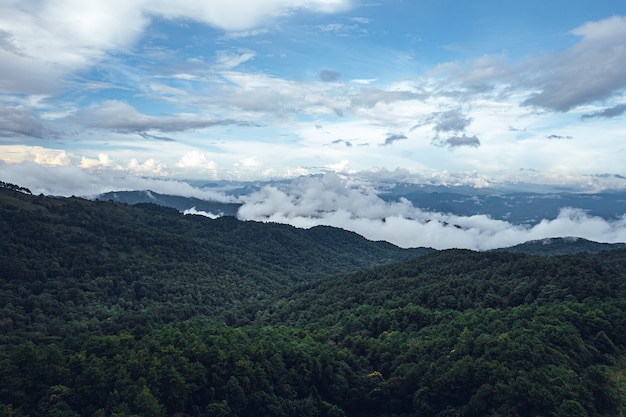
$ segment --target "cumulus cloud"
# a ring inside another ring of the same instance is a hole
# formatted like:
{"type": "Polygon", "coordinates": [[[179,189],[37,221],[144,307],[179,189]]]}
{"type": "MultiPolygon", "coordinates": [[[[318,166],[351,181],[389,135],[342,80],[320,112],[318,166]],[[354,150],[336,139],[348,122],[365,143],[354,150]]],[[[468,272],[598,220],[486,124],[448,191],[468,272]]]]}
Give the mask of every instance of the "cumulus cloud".
{"type": "Polygon", "coordinates": [[[190,151],[183,155],[177,164],[178,167],[185,168],[193,168],[205,170],[215,171],[217,168],[216,163],[208,158],[204,152],[194,150],[190,151]]]}
{"type": "Polygon", "coordinates": [[[88,169],[93,169],[112,166],[112,162],[110,158],[107,154],[100,153],[97,159],[90,158],[83,156],[79,165],[81,168],[88,169]]]}
{"type": "Polygon", "coordinates": [[[150,158],[140,163],[136,158],[132,158],[129,163],[127,167],[128,171],[129,171],[136,175],[147,176],[159,176],[167,174],[165,165],[152,158],[150,158]]]}
{"type": "Polygon", "coordinates": [[[385,202],[372,192],[364,189],[351,187],[336,175],[328,174],[322,177],[312,177],[280,186],[268,186],[243,198],[244,203],[238,213],[239,219],[290,224],[297,227],[308,228],[318,225],[327,225],[353,231],[371,240],[385,240],[402,247],[465,248],[476,250],[484,250],[510,246],[532,240],[563,236],[574,236],[602,242],[626,242],[626,215],[613,221],[587,215],[583,211],[573,208],[563,208],[557,218],[544,220],[532,227],[511,224],[505,221],[495,220],[485,215],[462,216],[424,211],[412,205],[409,201],[385,202]]]}
{"type": "MultiPolygon", "coordinates": [[[[66,151],[62,150],[46,148],[39,146],[13,145],[0,146],[0,161],[12,164],[18,164],[24,162],[33,162],[41,165],[45,167],[50,166],[66,166],[70,164],[70,156],[66,151]]],[[[17,184],[19,182],[13,182],[17,184]]]]}

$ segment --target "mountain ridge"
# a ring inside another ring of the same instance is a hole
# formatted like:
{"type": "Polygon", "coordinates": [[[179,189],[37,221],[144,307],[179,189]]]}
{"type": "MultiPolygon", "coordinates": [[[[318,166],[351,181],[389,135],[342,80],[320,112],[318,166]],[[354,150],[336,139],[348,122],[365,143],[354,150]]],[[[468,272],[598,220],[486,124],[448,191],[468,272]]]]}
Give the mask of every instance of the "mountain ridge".
{"type": "MultiPolygon", "coordinates": [[[[216,219],[181,214],[175,209],[152,204],[127,205],[108,201],[94,201],[78,198],[54,198],[30,195],[7,189],[0,189],[0,266],[0,278],[19,285],[12,277],[22,277],[22,285],[39,286],[50,280],[58,280],[59,285],[55,292],[57,301],[47,300],[48,307],[54,310],[64,301],[71,299],[72,287],[88,289],[89,297],[74,300],[83,307],[108,303],[107,313],[91,312],[93,317],[114,313],[120,315],[116,308],[132,312],[136,319],[149,320],[152,314],[162,314],[162,296],[155,302],[145,299],[143,294],[162,288],[170,294],[171,301],[181,303],[181,317],[187,318],[201,314],[218,315],[243,299],[256,302],[289,285],[327,275],[410,258],[431,251],[427,249],[402,249],[385,242],[372,242],[352,232],[326,227],[299,229],[289,225],[246,222],[227,216],[216,219]],[[194,293],[194,287],[204,290],[201,296],[194,293]],[[137,283],[136,277],[146,277],[145,281],[137,283]],[[58,279],[71,276],[73,280],[58,279]]],[[[171,311],[167,317],[176,317],[171,311]]]]}

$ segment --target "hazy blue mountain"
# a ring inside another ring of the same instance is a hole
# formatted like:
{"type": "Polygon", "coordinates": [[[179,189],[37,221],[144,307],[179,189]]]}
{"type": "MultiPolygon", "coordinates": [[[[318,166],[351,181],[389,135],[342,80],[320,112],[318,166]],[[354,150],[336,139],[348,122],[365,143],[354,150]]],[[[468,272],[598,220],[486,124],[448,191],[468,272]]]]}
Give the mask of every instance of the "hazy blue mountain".
{"type": "Polygon", "coordinates": [[[530,192],[500,192],[492,189],[486,190],[464,187],[427,186],[407,184],[401,184],[386,189],[378,195],[386,201],[395,201],[404,197],[416,206],[426,211],[449,213],[461,216],[467,216],[485,214],[495,219],[507,221],[516,224],[535,224],[544,219],[553,219],[558,216],[560,209],[567,207],[578,208],[586,211],[590,215],[610,220],[620,217],[626,212],[626,191],[617,191],[596,193],[552,192],[548,193],[530,192]]]}
{"type": "Polygon", "coordinates": [[[146,190],[147,191],[122,191],[110,192],[102,194],[97,197],[98,200],[109,200],[128,204],[149,203],[153,203],[161,206],[175,208],[180,211],[190,209],[195,207],[196,210],[211,213],[217,216],[235,216],[237,211],[241,204],[233,203],[225,203],[214,201],[209,201],[196,198],[164,194],[146,190]]]}
{"type": "MultiPolygon", "coordinates": [[[[544,219],[555,219],[562,208],[570,207],[584,210],[587,214],[609,220],[617,219],[626,213],[626,191],[620,190],[597,193],[577,193],[569,190],[561,191],[552,189],[548,192],[513,192],[509,190],[481,189],[466,186],[454,187],[402,183],[393,185],[381,185],[377,195],[387,202],[397,201],[402,198],[409,200],[414,206],[426,211],[451,214],[460,216],[487,215],[494,219],[506,221],[515,224],[535,225],[544,219]]],[[[235,216],[241,204],[235,203],[226,203],[158,193],[151,191],[117,191],[101,194],[97,199],[110,200],[132,204],[147,202],[173,208],[182,211],[192,208],[218,215],[235,216]]],[[[191,183],[196,187],[215,190],[236,198],[256,191],[265,185],[278,185],[286,183],[282,181],[260,183],[248,182],[219,181],[191,183]]]]}

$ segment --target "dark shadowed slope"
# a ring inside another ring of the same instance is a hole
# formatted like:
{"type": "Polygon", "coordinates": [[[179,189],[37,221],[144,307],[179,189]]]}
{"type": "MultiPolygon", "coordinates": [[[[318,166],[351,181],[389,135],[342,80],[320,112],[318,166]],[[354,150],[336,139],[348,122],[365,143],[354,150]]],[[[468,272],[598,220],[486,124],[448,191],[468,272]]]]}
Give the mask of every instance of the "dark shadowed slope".
{"type": "Polygon", "coordinates": [[[5,188],[0,190],[0,279],[3,305],[11,304],[13,309],[40,309],[45,320],[38,323],[22,322],[13,324],[26,330],[48,323],[51,316],[58,315],[57,319],[70,320],[75,313],[85,314],[100,326],[123,325],[113,319],[124,316],[126,320],[153,320],[164,322],[198,316],[219,317],[226,309],[239,306],[243,312],[269,296],[294,284],[327,275],[410,258],[421,254],[423,250],[404,250],[384,242],[371,242],[353,233],[331,228],[298,229],[285,225],[242,222],[230,217],[213,220],[200,216],[185,216],[172,209],[150,204],[131,206],[110,202],[97,202],[76,198],[57,199],[30,195],[5,188]],[[21,288],[31,296],[24,298],[16,296],[15,290],[21,288]]]}

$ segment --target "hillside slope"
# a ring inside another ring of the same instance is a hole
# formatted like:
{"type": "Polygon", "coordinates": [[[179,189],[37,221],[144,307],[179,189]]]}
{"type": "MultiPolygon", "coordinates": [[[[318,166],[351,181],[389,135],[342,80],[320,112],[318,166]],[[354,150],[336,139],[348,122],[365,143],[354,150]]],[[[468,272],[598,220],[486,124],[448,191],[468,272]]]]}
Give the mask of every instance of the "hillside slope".
{"type": "Polygon", "coordinates": [[[370,369],[369,380],[358,415],[384,415],[465,416],[586,416],[617,415],[624,405],[621,399],[626,389],[621,377],[625,369],[626,319],[626,250],[618,249],[595,255],[541,257],[502,252],[480,253],[461,250],[441,251],[405,262],[323,279],[292,289],[257,315],[258,323],[306,329],[366,360],[370,369]]]}
{"type": "MultiPolygon", "coordinates": [[[[110,202],[96,202],[76,198],[58,199],[32,195],[4,188],[0,192],[0,299],[12,312],[7,312],[15,328],[49,334],[63,331],[51,321],[67,322],[78,314],[91,320],[93,326],[122,326],[147,320],[159,322],[177,321],[196,316],[207,316],[229,320],[221,314],[232,307],[253,310],[256,303],[291,285],[327,275],[397,261],[419,255],[426,250],[405,250],[383,242],[371,242],[353,233],[326,227],[304,230],[285,225],[242,222],[230,217],[213,220],[200,216],[184,216],[175,210],[148,204],[131,206],[110,202]],[[19,312],[39,311],[40,319],[32,322],[21,318],[19,312]],[[28,297],[16,296],[15,289],[21,289],[28,297]]],[[[238,320],[243,320],[246,314],[239,314],[238,320]]]]}

